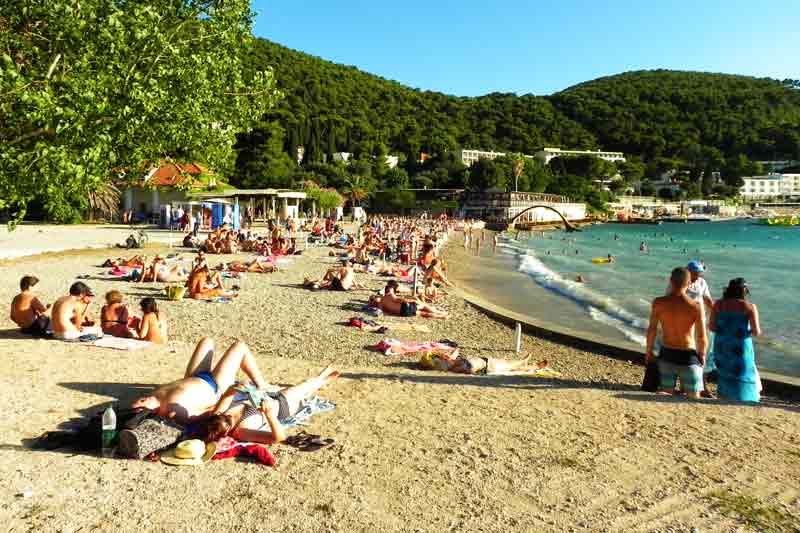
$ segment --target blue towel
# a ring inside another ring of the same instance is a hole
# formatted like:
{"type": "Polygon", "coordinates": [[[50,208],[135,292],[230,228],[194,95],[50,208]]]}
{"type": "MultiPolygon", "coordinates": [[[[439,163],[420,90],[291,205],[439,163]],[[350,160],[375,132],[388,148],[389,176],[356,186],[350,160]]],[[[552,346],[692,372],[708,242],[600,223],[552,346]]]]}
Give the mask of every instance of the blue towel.
{"type": "Polygon", "coordinates": [[[333,402],[315,396],[303,402],[302,406],[299,412],[281,422],[281,425],[285,428],[294,427],[300,425],[307,425],[310,418],[316,414],[327,412],[334,410],[336,406],[333,402]]]}

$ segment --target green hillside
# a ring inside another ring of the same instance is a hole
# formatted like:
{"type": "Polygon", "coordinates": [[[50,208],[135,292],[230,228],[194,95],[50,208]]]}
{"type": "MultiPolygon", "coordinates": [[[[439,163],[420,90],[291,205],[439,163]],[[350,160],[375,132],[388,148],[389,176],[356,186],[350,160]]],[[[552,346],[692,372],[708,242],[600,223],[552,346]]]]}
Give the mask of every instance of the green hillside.
{"type": "Polygon", "coordinates": [[[626,179],[614,185],[616,192],[673,168],[684,181],[682,196],[697,197],[705,194],[736,195],[743,175],[763,171],[753,160],[800,159],[800,83],[722,74],[658,70],[625,73],[583,83],[550,96],[494,93],[479,97],[461,97],[410,88],[399,83],[289,49],[258,38],[244,63],[254,70],[271,66],[284,97],[264,118],[261,126],[249,135],[240,135],[234,184],[252,186],[292,186],[307,180],[346,191],[355,188],[361,193],[376,189],[414,187],[507,187],[519,180],[519,189],[560,193],[601,206],[607,196],[598,195],[590,180],[619,173],[626,179]],[[531,154],[545,146],[584,149],[599,148],[624,152],[630,161],[624,165],[611,165],[596,161],[556,159],[551,168],[528,164],[517,181],[511,158],[478,164],[467,171],[449,152],[460,147],[531,154]],[[323,165],[324,153],[355,152],[357,165],[323,165]],[[401,169],[390,172],[379,163],[387,153],[401,156],[401,169]],[[290,159],[300,145],[306,149],[301,168],[290,159]],[[423,151],[433,158],[424,164],[416,162],[423,151]],[[719,171],[722,183],[710,179],[719,171]],[[356,175],[356,185],[347,181],[356,175]]]}

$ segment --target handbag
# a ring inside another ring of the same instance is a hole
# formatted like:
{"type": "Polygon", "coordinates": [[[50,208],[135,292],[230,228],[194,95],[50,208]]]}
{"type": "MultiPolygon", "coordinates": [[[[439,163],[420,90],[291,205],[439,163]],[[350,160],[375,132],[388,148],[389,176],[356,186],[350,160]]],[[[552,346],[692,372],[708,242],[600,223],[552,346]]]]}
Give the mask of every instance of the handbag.
{"type": "Polygon", "coordinates": [[[660,373],[657,360],[651,360],[646,366],[645,372],[642,384],[641,386],[642,390],[649,392],[657,392],[660,387],[660,373]]]}

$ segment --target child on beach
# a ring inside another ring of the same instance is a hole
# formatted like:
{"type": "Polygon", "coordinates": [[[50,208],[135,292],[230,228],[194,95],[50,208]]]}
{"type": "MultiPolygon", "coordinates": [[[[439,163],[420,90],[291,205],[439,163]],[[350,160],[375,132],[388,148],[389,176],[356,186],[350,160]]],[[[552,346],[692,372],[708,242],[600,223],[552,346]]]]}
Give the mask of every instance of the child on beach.
{"type": "Polygon", "coordinates": [[[106,293],[105,297],[106,303],[101,310],[101,328],[104,333],[117,337],[127,338],[136,337],[135,332],[139,324],[139,319],[136,317],[129,317],[129,312],[126,304],[123,303],[123,296],[121,292],[116,290],[111,290],[106,293]]]}

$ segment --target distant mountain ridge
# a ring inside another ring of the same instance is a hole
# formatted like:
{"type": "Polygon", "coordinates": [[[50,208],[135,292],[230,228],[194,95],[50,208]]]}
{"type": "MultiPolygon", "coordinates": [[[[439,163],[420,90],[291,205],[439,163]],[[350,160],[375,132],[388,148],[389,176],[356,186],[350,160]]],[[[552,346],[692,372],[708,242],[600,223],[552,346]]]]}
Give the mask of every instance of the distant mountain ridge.
{"type": "Polygon", "coordinates": [[[383,143],[390,151],[416,157],[421,152],[437,153],[458,147],[531,153],[543,146],[616,150],[647,159],[670,158],[693,164],[745,155],[752,159],[800,158],[800,83],[725,74],[660,70],[628,72],[585,82],[548,96],[519,95],[497,92],[478,97],[462,97],[415,89],[347,66],[337,64],[258,38],[248,59],[252,68],[272,67],[285,98],[268,118],[277,119],[287,132],[287,149],[291,154],[297,145],[305,146],[307,161],[320,160],[323,153],[354,150],[361,143],[383,143]]]}

